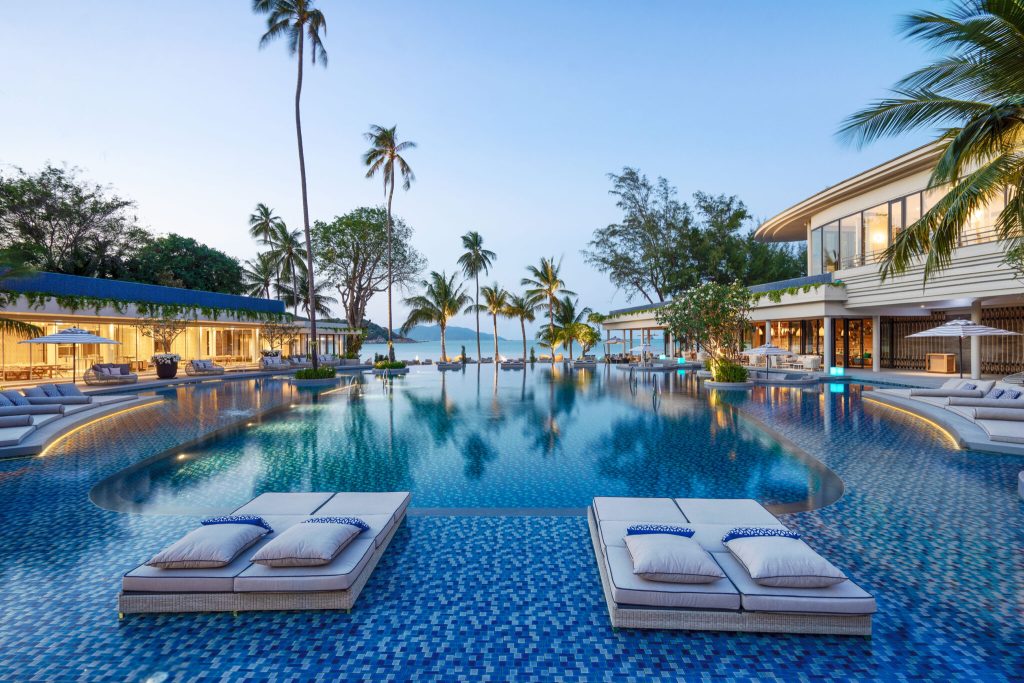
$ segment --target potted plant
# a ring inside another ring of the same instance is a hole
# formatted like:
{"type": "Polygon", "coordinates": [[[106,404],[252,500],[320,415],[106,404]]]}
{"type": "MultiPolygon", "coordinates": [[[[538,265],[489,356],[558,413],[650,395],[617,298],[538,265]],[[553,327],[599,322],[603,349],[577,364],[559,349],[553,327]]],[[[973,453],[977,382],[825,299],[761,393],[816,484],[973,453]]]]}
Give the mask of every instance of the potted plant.
{"type": "Polygon", "coordinates": [[[176,376],[180,360],[180,356],[176,354],[161,353],[151,357],[151,361],[155,365],[158,377],[161,379],[171,379],[176,376]]]}

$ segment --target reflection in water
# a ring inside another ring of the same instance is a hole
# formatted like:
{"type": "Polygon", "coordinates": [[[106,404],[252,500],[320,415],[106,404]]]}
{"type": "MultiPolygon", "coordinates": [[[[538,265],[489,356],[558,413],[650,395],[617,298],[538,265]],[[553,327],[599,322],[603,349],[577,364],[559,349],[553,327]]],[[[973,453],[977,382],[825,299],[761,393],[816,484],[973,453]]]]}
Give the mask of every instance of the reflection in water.
{"type": "MultiPolygon", "coordinates": [[[[212,437],[198,445],[145,462],[104,481],[93,490],[93,499],[104,507],[145,512],[199,512],[228,510],[263,491],[412,490],[414,507],[582,508],[595,495],[751,497],[789,507],[820,503],[840,486],[832,473],[786,448],[736,412],[737,403],[792,400],[791,395],[768,394],[733,396],[704,392],[687,376],[633,377],[615,370],[575,371],[544,365],[518,372],[476,367],[457,373],[423,368],[396,379],[371,379],[344,393],[297,392],[291,408],[212,437]]],[[[222,390],[215,383],[199,392],[177,394],[183,409],[224,410],[222,390]]],[[[254,387],[245,410],[259,404],[261,391],[254,387]]],[[[267,391],[295,391],[280,383],[267,391]]]]}

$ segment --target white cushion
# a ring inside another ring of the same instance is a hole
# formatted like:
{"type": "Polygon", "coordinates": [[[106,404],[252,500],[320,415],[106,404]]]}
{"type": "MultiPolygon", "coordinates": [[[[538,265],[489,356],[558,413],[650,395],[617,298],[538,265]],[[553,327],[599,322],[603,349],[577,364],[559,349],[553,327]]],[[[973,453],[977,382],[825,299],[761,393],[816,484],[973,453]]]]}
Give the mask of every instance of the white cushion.
{"type": "Polygon", "coordinates": [[[667,498],[607,497],[594,497],[593,502],[593,507],[596,517],[602,521],[660,522],[669,523],[686,523],[687,519],[671,499],[667,498]]]}
{"type": "Polygon", "coordinates": [[[693,584],[714,582],[726,576],[708,553],[692,538],[671,534],[641,534],[639,535],[627,535],[624,540],[625,546],[632,560],[634,574],[648,580],[693,584]]]}
{"type": "Polygon", "coordinates": [[[269,567],[258,564],[251,564],[234,578],[233,587],[236,592],[336,591],[350,588],[360,576],[373,554],[375,547],[373,539],[360,537],[350,543],[330,562],[324,565],[308,567],[269,567]]]}
{"type": "Polygon", "coordinates": [[[874,614],[878,609],[873,597],[850,580],[824,588],[788,588],[763,586],[752,581],[744,568],[728,553],[712,555],[742,595],[742,607],[749,611],[837,614],[874,614]]]}
{"type": "Polygon", "coordinates": [[[190,532],[174,544],[159,553],[146,563],[150,566],[165,569],[194,569],[223,567],[232,562],[237,555],[254,544],[268,532],[265,528],[252,524],[213,524],[202,526],[190,532]]]}
{"type": "Polygon", "coordinates": [[[718,499],[696,498],[677,498],[676,503],[690,522],[696,524],[722,524],[734,526],[776,526],[779,520],[754,499],[718,499]]]}
{"type": "MultiPolygon", "coordinates": [[[[718,552],[729,552],[722,542],[722,538],[736,525],[722,524],[691,524],[687,525],[695,531],[693,539],[706,550],[713,553],[718,552]]],[[[787,529],[780,521],[774,524],[757,525],[752,528],[766,528],[787,529]]]]}
{"type": "Polygon", "coordinates": [[[609,573],[614,601],[621,605],[634,605],[702,609],[723,609],[738,610],[741,603],[739,593],[728,579],[724,578],[711,583],[691,584],[648,581],[634,574],[631,560],[625,547],[606,547],[606,567],[609,573]]]}
{"type": "Polygon", "coordinates": [[[725,543],[729,551],[747,571],[753,581],[763,586],[798,588],[821,588],[830,586],[847,580],[846,575],[818,554],[800,539],[776,536],[762,536],[733,539],[725,543]]]}
{"type": "Polygon", "coordinates": [[[317,566],[327,564],[362,532],[358,527],[346,524],[320,523],[301,523],[293,526],[259,549],[251,558],[252,562],[271,567],[317,566]]]}
{"type": "Polygon", "coordinates": [[[328,492],[316,493],[296,493],[268,492],[262,494],[235,510],[232,514],[279,515],[297,515],[310,516],[334,495],[328,492]]]}
{"type": "Polygon", "coordinates": [[[409,492],[339,492],[316,511],[316,516],[357,516],[386,514],[391,516],[395,519],[399,518],[409,504],[410,496],[409,492]]]}

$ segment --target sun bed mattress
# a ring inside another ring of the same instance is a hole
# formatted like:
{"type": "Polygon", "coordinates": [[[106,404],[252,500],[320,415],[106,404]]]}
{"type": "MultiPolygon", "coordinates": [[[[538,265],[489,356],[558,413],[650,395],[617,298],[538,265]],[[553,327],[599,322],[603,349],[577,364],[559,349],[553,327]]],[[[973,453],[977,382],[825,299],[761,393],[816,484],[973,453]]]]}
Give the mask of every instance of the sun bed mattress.
{"type": "Polygon", "coordinates": [[[601,497],[595,497],[593,501],[593,509],[598,520],[605,521],[617,520],[621,521],[642,522],[684,523],[688,520],[676,505],[670,498],[601,497]]]}
{"type": "Polygon", "coordinates": [[[636,576],[633,572],[633,566],[627,550],[623,547],[610,546],[605,549],[607,566],[611,579],[613,596],[617,603],[648,606],[705,609],[740,609],[741,603],[740,595],[729,580],[724,578],[711,583],[697,584],[686,584],[649,581],[636,576]]]}
{"type": "Polygon", "coordinates": [[[777,518],[754,499],[720,499],[676,498],[675,502],[689,521],[694,524],[716,524],[736,526],[776,526],[780,524],[777,518]]]}

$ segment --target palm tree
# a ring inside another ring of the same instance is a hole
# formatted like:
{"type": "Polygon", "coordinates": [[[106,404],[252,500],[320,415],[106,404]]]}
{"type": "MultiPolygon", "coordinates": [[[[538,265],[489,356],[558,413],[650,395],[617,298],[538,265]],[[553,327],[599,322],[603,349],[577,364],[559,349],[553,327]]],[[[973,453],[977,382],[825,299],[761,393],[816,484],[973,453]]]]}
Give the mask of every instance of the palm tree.
{"type": "Polygon", "coordinates": [[[466,277],[475,278],[476,331],[477,351],[477,361],[481,360],[481,354],[479,308],[480,300],[479,276],[481,272],[488,275],[489,269],[496,257],[495,253],[483,247],[483,237],[477,231],[470,231],[461,237],[464,253],[458,258],[458,263],[466,277]]]}
{"type": "Polygon", "coordinates": [[[279,217],[274,214],[273,209],[262,203],[258,203],[249,218],[249,230],[250,236],[263,244],[267,244],[271,241],[271,237],[277,229],[284,228],[284,221],[279,217]]]}
{"type": "Polygon", "coordinates": [[[392,338],[392,286],[393,282],[392,245],[393,224],[392,219],[392,203],[396,180],[396,166],[403,180],[403,189],[408,191],[415,178],[411,168],[400,153],[416,147],[416,143],[409,141],[398,142],[396,125],[388,128],[373,124],[365,136],[371,143],[371,147],[364,155],[363,160],[368,169],[366,177],[372,179],[378,172],[382,173],[385,195],[387,199],[387,252],[388,274],[388,352],[390,361],[395,359],[392,338]]]}
{"type": "Polygon", "coordinates": [[[429,279],[421,281],[424,293],[404,299],[404,304],[411,309],[407,319],[401,328],[403,333],[407,333],[415,325],[423,323],[437,324],[440,329],[441,353],[442,359],[447,359],[446,346],[446,330],[449,320],[473,302],[461,284],[455,284],[456,274],[449,276],[444,272],[431,271],[429,279]]]}
{"type": "MultiPolygon", "coordinates": [[[[259,41],[261,49],[279,37],[285,37],[291,54],[297,55],[297,80],[294,105],[300,176],[309,291],[307,300],[315,300],[315,289],[311,242],[307,186],[301,125],[300,104],[303,74],[303,59],[306,39],[310,44],[310,58],[313,65],[319,60],[326,67],[327,55],[321,39],[321,32],[326,32],[326,20],[321,11],[313,7],[314,0],[253,0],[253,11],[267,15],[267,29],[259,41]]],[[[315,308],[310,317],[311,339],[317,339],[315,308]]],[[[313,369],[318,367],[317,354],[313,354],[313,369]]]]}
{"type": "Polygon", "coordinates": [[[494,340],[494,348],[495,352],[494,357],[495,363],[497,363],[499,354],[498,345],[497,320],[498,316],[504,316],[509,302],[509,292],[501,287],[496,283],[491,286],[486,286],[481,290],[484,296],[484,306],[476,304],[470,307],[479,315],[480,310],[482,309],[492,316],[494,340]]]}
{"type": "MultiPolygon", "coordinates": [[[[280,293],[287,306],[291,306],[297,311],[300,307],[309,317],[310,313],[309,298],[308,294],[310,290],[307,276],[303,274],[298,279],[295,287],[284,284],[280,285],[280,293]]],[[[337,299],[328,293],[330,286],[327,282],[318,282],[313,289],[315,302],[314,311],[316,315],[326,317],[331,315],[330,306],[338,303],[337,299]]]]}
{"type": "MultiPolygon", "coordinates": [[[[287,279],[290,283],[290,289],[294,290],[298,286],[299,278],[305,278],[308,272],[306,252],[300,240],[301,236],[299,230],[291,231],[282,222],[273,228],[268,241],[271,256],[274,260],[277,266],[279,274],[277,288],[281,289],[280,280],[287,279]]],[[[293,312],[297,315],[297,306],[293,312]]],[[[308,293],[303,300],[308,300],[308,293]]],[[[314,290],[320,291],[315,285],[314,290]]]]}
{"type": "MultiPolygon", "coordinates": [[[[554,322],[554,312],[555,302],[559,293],[575,296],[575,292],[565,289],[565,284],[560,275],[561,261],[556,262],[553,258],[542,258],[539,266],[527,266],[530,277],[526,277],[521,280],[521,284],[529,288],[526,292],[528,296],[535,296],[548,301],[549,339],[553,342],[555,337],[554,322]]],[[[551,364],[554,365],[554,350],[552,347],[551,364]]]]}
{"type": "Polygon", "coordinates": [[[953,253],[973,211],[1012,190],[996,224],[998,238],[1007,243],[1009,257],[1024,255],[1024,156],[1021,152],[1021,141],[1024,136],[1024,3],[1019,0],[974,0],[954,4],[949,16],[926,11],[909,15],[903,21],[903,34],[943,53],[936,60],[904,77],[895,85],[893,97],[878,100],[846,119],[839,135],[860,145],[916,129],[939,127],[941,154],[929,180],[929,188],[947,188],[946,195],[914,223],[899,233],[882,256],[882,278],[904,273],[915,259],[925,255],[924,278],[951,265],[953,253]]]}
{"type": "Polygon", "coordinates": [[[243,285],[248,295],[267,298],[271,297],[271,289],[278,277],[279,272],[272,254],[265,252],[257,255],[255,259],[245,261],[242,272],[243,278],[243,285]]]}
{"type": "Polygon", "coordinates": [[[533,322],[535,319],[535,312],[540,303],[540,298],[527,295],[509,294],[508,302],[504,313],[507,317],[520,319],[523,345],[523,360],[527,361],[527,340],[525,326],[525,321],[533,322]]]}
{"type": "Polygon", "coordinates": [[[559,340],[569,349],[569,361],[573,360],[573,348],[580,335],[580,328],[586,327],[585,318],[593,311],[587,306],[577,312],[578,300],[573,300],[567,295],[555,303],[555,333],[559,340]]]}
{"type": "MultiPolygon", "coordinates": [[[[0,334],[8,334],[12,336],[26,338],[41,336],[45,333],[43,328],[20,320],[0,316],[0,334]]],[[[10,278],[20,278],[33,274],[34,270],[26,265],[22,259],[13,257],[9,254],[0,254],[0,281],[10,278]]]]}

